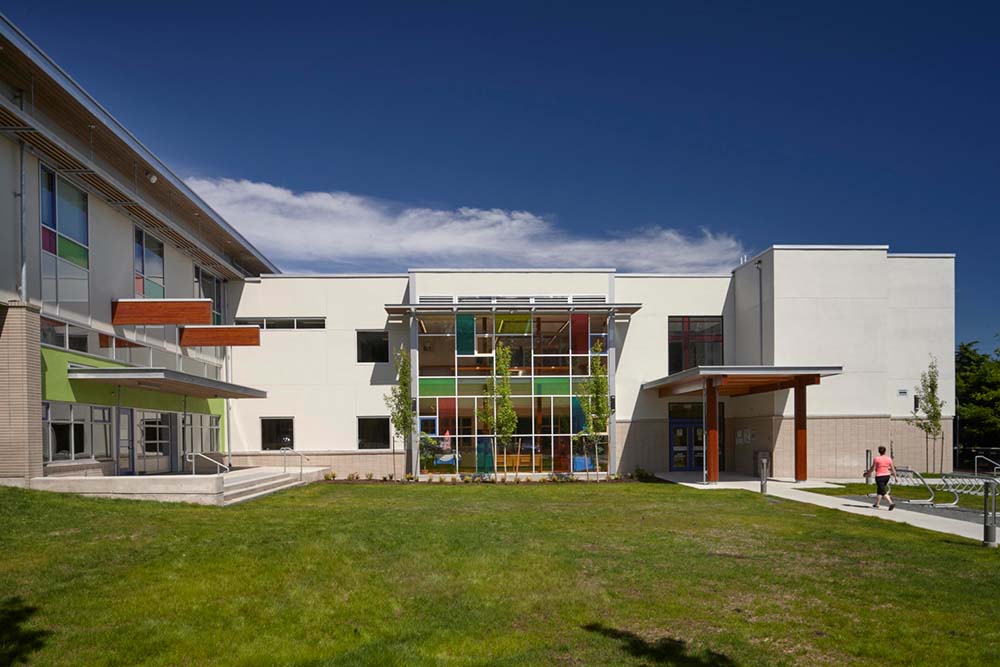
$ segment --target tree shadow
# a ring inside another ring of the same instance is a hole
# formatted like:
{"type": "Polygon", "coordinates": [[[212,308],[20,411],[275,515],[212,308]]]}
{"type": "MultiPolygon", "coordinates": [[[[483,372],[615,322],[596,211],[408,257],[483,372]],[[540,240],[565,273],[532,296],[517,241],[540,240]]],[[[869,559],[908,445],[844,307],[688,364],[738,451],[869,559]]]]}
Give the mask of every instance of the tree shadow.
{"type": "Polygon", "coordinates": [[[26,604],[19,596],[5,598],[0,604],[0,665],[13,665],[19,662],[27,663],[29,654],[42,648],[46,638],[52,633],[46,630],[36,630],[23,627],[37,612],[38,608],[26,604]]]}
{"type": "Polygon", "coordinates": [[[592,623],[582,626],[585,630],[622,642],[622,650],[635,657],[651,661],[655,664],[676,667],[737,667],[737,663],[724,654],[709,650],[697,652],[693,652],[685,641],[668,637],[664,637],[652,642],[647,641],[632,632],[608,627],[600,623],[592,623]]]}

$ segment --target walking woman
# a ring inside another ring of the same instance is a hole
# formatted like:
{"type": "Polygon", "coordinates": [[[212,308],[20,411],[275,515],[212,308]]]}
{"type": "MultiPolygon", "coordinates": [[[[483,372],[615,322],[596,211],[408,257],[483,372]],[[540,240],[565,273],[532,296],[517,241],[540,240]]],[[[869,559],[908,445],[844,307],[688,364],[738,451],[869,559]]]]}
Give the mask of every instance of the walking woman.
{"type": "Polygon", "coordinates": [[[895,506],[888,492],[888,484],[891,476],[894,480],[897,476],[897,472],[895,468],[891,457],[886,454],[886,448],[883,446],[878,446],[879,455],[875,457],[872,464],[863,474],[867,478],[874,470],[877,489],[877,497],[873,507],[879,509],[883,496],[889,503],[889,511],[893,510],[895,506]]]}

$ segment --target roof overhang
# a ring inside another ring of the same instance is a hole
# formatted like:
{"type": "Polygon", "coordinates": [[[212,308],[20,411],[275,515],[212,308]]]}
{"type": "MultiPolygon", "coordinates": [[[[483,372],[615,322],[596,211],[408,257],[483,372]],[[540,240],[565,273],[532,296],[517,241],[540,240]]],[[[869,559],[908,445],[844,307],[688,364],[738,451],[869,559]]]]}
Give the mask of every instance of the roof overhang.
{"type": "Polygon", "coordinates": [[[642,304],[638,303],[552,304],[530,304],[518,305],[459,303],[453,304],[385,304],[385,311],[390,315],[423,314],[465,312],[489,312],[512,313],[537,312],[605,313],[624,314],[631,315],[640,309],[642,304]]]}
{"type": "Polygon", "coordinates": [[[840,374],[844,371],[842,366],[826,365],[809,365],[805,366],[699,366],[654,380],[643,383],[642,390],[656,390],[659,396],[671,396],[701,392],[709,380],[718,390],[720,395],[732,397],[772,392],[792,388],[798,383],[806,385],[819,384],[821,378],[840,374]]]}
{"type": "Polygon", "coordinates": [[[132,387],[200,398],[266,398],[268,394],[264,391],[164,368],[147,368],[123,367],[121,368],[70,368],[67,377],[72,381],[132,387]]]}

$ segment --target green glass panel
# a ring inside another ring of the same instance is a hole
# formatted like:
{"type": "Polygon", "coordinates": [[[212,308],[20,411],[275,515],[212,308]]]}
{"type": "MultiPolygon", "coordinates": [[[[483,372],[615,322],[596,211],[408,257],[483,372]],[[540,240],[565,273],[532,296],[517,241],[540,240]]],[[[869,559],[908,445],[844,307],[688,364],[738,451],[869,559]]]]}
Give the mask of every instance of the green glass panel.
{"type": "Polygon", "coordinates": [[[164,298],[164,287],[161,285],[149,279],[144,279],[144,296],[147,298],[164,298]]]}
{"type": "Polygon", "coordinates": [[[570,395],[570,379],[563,377],[536,377],[534,380],[534,393],[537,395],[570,395]]]}
{"type": "Polygon", "coordinates": [[[420,397],[433,396],[454,396],[456,392],[455,378],[420,378],[418,384],[418,389],[420,397]]]}
{"type": "Polygon", "coordinates": [[[529,314],[499,314],[495,316],[495,332],[498,334],[505,334],[509,335],[530,333],[531,329],[531,322],[529,314]]]}
{"type": "Polygon", "coordinates": [[[459,314],[456,318],[457,344],[457,354],[462,355],[470,355],[475,353],[475,316],[466,314],[459,314]]]}
{"type": "Polygon", "coordinates": [[[58,256],[85,269],[89,269],[89,251],[83,246],[61,235],[58,238],[58,256]]]}

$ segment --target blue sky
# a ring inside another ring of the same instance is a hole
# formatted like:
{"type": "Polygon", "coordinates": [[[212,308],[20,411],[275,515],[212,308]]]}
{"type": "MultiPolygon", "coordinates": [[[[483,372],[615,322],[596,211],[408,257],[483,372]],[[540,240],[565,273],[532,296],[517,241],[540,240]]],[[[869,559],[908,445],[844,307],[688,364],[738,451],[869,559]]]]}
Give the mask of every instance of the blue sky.
{"type": "Polygon", "coordinates": [[[918,7],[911,3],[759,6],[693,3],[583,9],[576,4],[366,3],[311,5],[284,2],[261,8],[220,3],[14,3],[3,11],[117,117],[283,267],[302,270],[385,269],[407,264],[586,262],[638,270],[716,270],[773,243],[889,244],[894,251],[957,252],[957,339],[980,339],[991,349],[1000,326],[1000,293],[995,266],[1000,240],[1000,4],[918,7]],[[306,238],[311,252],[293,257],[306,238]]]}

